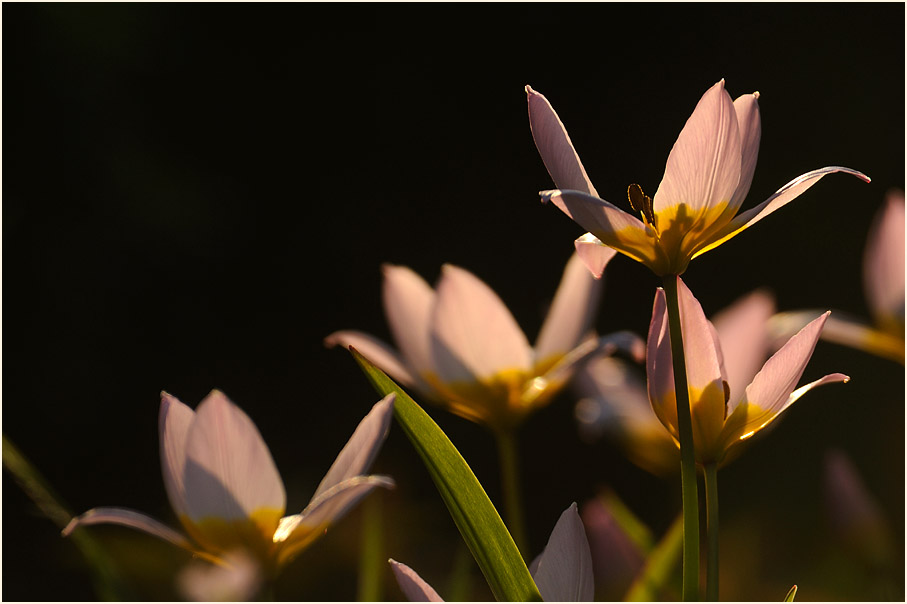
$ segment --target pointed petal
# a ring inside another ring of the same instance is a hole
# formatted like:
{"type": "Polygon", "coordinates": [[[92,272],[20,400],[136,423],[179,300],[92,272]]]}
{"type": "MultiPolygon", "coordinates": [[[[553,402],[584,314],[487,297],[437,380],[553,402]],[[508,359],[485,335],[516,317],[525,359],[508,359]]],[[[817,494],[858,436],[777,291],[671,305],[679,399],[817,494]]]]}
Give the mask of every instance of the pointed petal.
{"type": "MultiPolygon", "coordinates": [[[[863,320],[837,313],[829,317],[821,334],[820,338],[825,341],[847,346],[893,360],[903,364],[905,359],[905,343],[903,338],[874,328],[863,320]]],[[[820,310],[807,310],[778,313],[771,318],[769,325],[773,339],[777,341],[785,341],[816,317],[820,310]]]]}
{"type": "Polygon", "coordinates": [[[185,491],[183,482],[186,456],[186,440],[189,429],[195,418],[195,412],[176,398],[162,391],[159,415],[159,435],[161,464],[164,483],[171,505],[177,516],[181,518],[186,514],[185,491]]]}
{"type": "Polygon", "coordinates": [[[746,386],[751,383],[754,377],[770,354],[771,340],[768,327],[768,322],[775,310],[774,298],[764,290],[756,290],[714,316],[712,321],[717,331],[724,360],[725,375],[730,388],[730,409],[741,400],[746,386]]]}
{"type": "Polygon", "coordinates": [[[341,482],[345,480],[365,473],[373,462],[387,435],[393,415],[393,406],[395,395],[392,393],[375,404],[372,409],[359,424],[353,434],[336,459],[316,490],[313,498],[317,498],[320,494],[341,482]]]}
{"type": "Polygon", "coordinates": [[[278,567],[284,565],[324,533],[330,525],[338,520],[376,487],[393,488],[394,482],[389,477],[374,475],[370,476],[355,476],[337,484],[323,492],[312,500],[302,513],[282,518],[273,535],[273,542],[281,544],[277,554],[278,567]]]}
{"type": "Polygon", "coordinates": [[[664,175],[653,200],[656,215],[668,208],[684,204],[694,217],[717,204],[730,201],[740,181],[741,169],[741,145],[736,111],[730,97],[724,88],[724,79],[710,88],[702,97],[682,130],[669,155],[664,175]]]}
{"type": "Polygon", "coordinates": [[[665,293],[662,288],[657,288],[647,339],[646,365],[648,397],[657,417],[674,438],[678,438],[677,416],[674,377],[665,293]]]}
{"type": "Polygon", "coordinates": [[[830,313],[826,312],[811,322],[793,337],[778,351],[770,358],[745,391],[744,401],[776,415],[786,407],[790,396],[799,381],[812,354],[821,332],[830,313]]]}
{"type": "Polygon", "coordinates": [[[590,233],[587,233],[576,239],[574,243],[576,252],[594,278],[599,279],[602,275],[605,268],[608,263],[614,256],[617,252],[612,248],[605,245],[596,237],[590,233]]]}
{"type": "Polygon", "coordinates": [[[431,370],[431,361],[429,331],[431,312],[435,299],[435,293],[424,279],[407,267],[386,264],[382,266],[384,278],[382,294],[385,313],[395,340],[406,362],[418,373],[431,370]]]}
{"type": "Polygon", "coordinates": [[[612,204],[593,196],[575,190],[552,190],[539,192],[544,203],[550,202],[606,245],[640,262],[649,265],[655,261],[655,249],[654,231],[650,237],[643,222],[612,204]]]}
{"type": "Polygon", "coordinates": [[[863,266],[864,286],[869,306],[876,321],[881,325],[892,322],[900,322],[899,328],[903,328],[905,304],[905,213],[904,196],[902,192],[890,192],[887,197],[884,205],[874,219],[868,236],[863,266]]]}
{"type": "Polygon", "coordinates": [[[692,254],[694,258],[720,245],[756,223],[776,210],[782,207],[803,193],[826,175],[838,172],[850,174],[870,183],[869,177],[855,170],[837,166],[831,166],[803,174],[786,184],[761,204],[736,216],[723,228],[710,237],[708,242],[692,254]]]}
{"type": "MultiPolygon", "coordinates": [[[[535,359],[536,363],[549,358],[561,357],[575,347],[589,331],[597,313],[602,286],[602,282],[591,275],[577,253],[570,256],[547,316],[540,331],[535,348],[535,359]]],[[[608,249],[613,257],[614,251],[599,245],[600,249],[608,249]]]]}
{"type": "Polygon", "coordinates": [[[443,382],[468,381],[488,377],[505,370],[530,370],[532,362],[530,346],[524,334],[509,311],[497,295],[484,283],[466,270],[450,265],[444,265],[437,289],[437,300],[431,322],[432,328],[434,365],[443,382]]]}
{"type": "Polygon", "coordinates": [[[750,188],[756,164],[761,136],[761,121],[758,103],[759,92],[739,96],[734,102],[740,135],[741,149],[741,171],[739,183],[731,199],[731,204],[735,212],[745,199],[750,188]]]}
{"type": "Polygon", "coordinates": [[[272,535],[285,506],[285,493],[283,485],[267,446],[250,418],[221,392],[214,389],[199,406],[196,412],[196,420],[191,426],[187,437],[185,479],[188,516],[197,523],[205,519],[234,520],[255,519],[264,534],[272,535]]]}
{"type": "Polygon", "coordinates": [[[577,507],[575,503],[562,513],[538,562],[538,566],[533,576],[542,597],[547,601],[557,601],[586,602],[594,600],[594,589],[591,554],[584,527],[577,511],[577,507]]]}
{"type": "Polygon", "coordinates": [[[392,568],[398,584],[407,599],[411,602],[442,602],[444,601],[430,585],[426,582],[414,571],[409,567],[392,559],[388,560],[392,568]]]}
{"type": "Polygon", "coordinates": [[[325,347],[341,346],[345,348],[353,347],[374,364],[390,375],[397,381],[407,386],[415,386],[421,389],[425,388],[421,379],[412,372],[397,352],[386,343],[371,335],[359,331],[349,330],[343,330],[332,333],[324,339],[325,347]]]}
{"type": "Polygon", "coordinates": [[[597,193],[588,177],[563,124],[546,98],[527,85],[525,89],[527,93],[531,131],[537,148],[550,175],[558,188],[579,190],[597,197],[597,193]]]}
{"type": "Polygon", "coordinates": [[[156,520],[142,513],[128,509],[111,507],[101,507],[92,509],[72,519],[62,532],[63,537],[68,537],[77,527],[101,524],[113,524],[133,528],[169,542],[180,547],[194,552],[195,548],[185,536],[156,520]]]}

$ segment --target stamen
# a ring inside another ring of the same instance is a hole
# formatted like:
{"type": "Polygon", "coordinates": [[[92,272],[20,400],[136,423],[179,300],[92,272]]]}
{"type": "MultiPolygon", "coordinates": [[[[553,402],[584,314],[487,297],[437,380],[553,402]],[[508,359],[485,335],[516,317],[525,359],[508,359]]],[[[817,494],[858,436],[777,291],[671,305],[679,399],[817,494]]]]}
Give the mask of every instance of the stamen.
{"type": "Polygon", "coordinates": [[[635,211],[640,213],[645,223],[651,226],[657,233],[657,227],[652,198],[645,195],[639,184],[631,184],[628,188],[628,197],[631,208],[635,211]]]}

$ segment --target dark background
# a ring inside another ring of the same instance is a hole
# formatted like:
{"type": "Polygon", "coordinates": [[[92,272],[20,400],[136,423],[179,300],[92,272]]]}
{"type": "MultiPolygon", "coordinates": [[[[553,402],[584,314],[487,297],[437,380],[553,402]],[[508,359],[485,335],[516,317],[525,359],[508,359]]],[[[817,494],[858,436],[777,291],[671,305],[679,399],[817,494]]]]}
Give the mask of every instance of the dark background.
{"type": "MultiPolygon", "coordinates": [[[[470,269],[498,292],[533,341],[580,227],[538,200],[537,191],[553,186],[530,137],[523,86],[529,84],[549,98],[566,125],[600,195],[620,205],[631,181],[654,193],[672,144],[703,91],[722,77],[732,97],[759,90],[764,135],[748,208],[796,176],[826,165],[845,165],[871,175],[870,186],[845,175],[829,176],[792,204],[693,264],[684,277],[709,315],[760,285],[775,292],[780,310],[823,307],[867,317],[861,282],[862,249],[870,222],[889,188],[904,188],[904,4],[200,4],[3,4],[3,433],[25,452],[76,513],[101,504],[131,507],[173,523],[160,475],[157,435],[158,394],[163,388],[194,407],[214,386],[223,390],[256,421],[287,484],[289,513],[301,509],[353,428],[378,397],[345,351],[324,349],[321,339],[338,328],[356,328],[389,338],[380,303],[380,263],[406,264],[432,282],[445,261],[470,269]]],[[[853,382],[811,393],[721,475],[724,598],[780,601],[790,584],[800,584],[798,599],[904,599],[904,371],[901,365],[821,342],[803,381],[835,371],[849,373],[853,382]],[[822,458],[833,447],[850,455],[890,523],[895,555],[886,565],[864,569],[828,528],[821,491],[822,458]]],[[[679,488],[632,467],[606,444],[578,440],[567,393],[528,420],[522,433],[524,480],[532,553],[539,553],[561,510],[609,485],[659,535],[679,511],[679,488]]],[[[374,469],[395,476],[399,488],[382,494],[388,555],[414,566],[441,591],[459,546],[457,531],[407,439],[394,428],[374,469]]],[[[3,473],[3,599],[10,600],[96,599],[80,554],[3,473]]],[[[355,511],[285,571],[277,598],[354,599],[359,512],[355,511]]],[[[645,335],[657,280],[642,266],[620,256],[610,266],[597,326],[602,333],[626,328],[645,335]]],[[[121,528],[96,528],[148,599],[173,599],[170,577],[184,559],[172,548],[121,528]]],[[[489,433],[435,408],[430,410],[498,502],[496,453],[489,433]]],[[[477,597],[489,597],[476,570],[477,597]]]]}

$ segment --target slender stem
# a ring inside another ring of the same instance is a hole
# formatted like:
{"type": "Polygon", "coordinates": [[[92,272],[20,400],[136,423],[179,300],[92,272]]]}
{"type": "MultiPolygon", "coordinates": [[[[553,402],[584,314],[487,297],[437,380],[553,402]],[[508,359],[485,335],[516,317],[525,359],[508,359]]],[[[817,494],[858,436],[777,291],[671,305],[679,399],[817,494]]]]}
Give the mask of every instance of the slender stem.
{"type": "Polygon", "coordinates": [[[374,602],[383,600],[383,578],[386,571],[387,561],[387,556],[384,552],[384,542],[382,512],[382,492],[377,488],[362,504],[362,528],[357,587],[357,602],[374,602]]]}
{"type": "Polygon", "coordinates": [[[683,507],[683,601],[698,601],[699,575],[699,512],[696,468],[689,395],[684,354],[676,275],[666,275],[663,280],[669,321],[681,458],[682,503],[683,507]]]}
{"type": "Polygon", "coordinates": [[[708,549],[707,558],[706,595],[707,601],[718,601],[718,595],[719,577],[718,573],[719,563],[719,529],[717,471],[717,463],[712,462],[705,465],[705,479],[707,522],[707,545],[708,549]]]}
{"type": "Polygon", "coordinates": [[[514,429],[501,429],[495,431],[501,467],[502,484],[506,524],[517,547],[525,559],[528,552],[525,523],[523,513],[520,481],[519,474],[519,459],[516,435],[514,429]]]}

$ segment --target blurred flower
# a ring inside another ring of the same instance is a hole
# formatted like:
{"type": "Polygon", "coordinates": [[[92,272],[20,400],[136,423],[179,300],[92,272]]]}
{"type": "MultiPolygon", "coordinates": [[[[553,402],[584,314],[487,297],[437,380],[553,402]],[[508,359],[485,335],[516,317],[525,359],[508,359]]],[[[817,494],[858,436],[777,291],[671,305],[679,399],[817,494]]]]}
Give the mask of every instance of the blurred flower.
{"type": "MultiPolygon", "coordinates": [[[[638,520],[613,493],[609,492],[583,503],[581,517],[586,530],[589,542],[597,596],[607,601],[616,601],[622,599],[635,578],[643,567],[648,552],[652,550],[653,540],[652,535],[645,526],[638,524],[638,520]]],[[[665,434],[664,428],[658,423],[659,430],[665,434]]],[[[672,448],[677,448],[671,443],[672,448]]],[[[679,462],[675,464],[679,468],[679,462]]]]}
{"type": "Polygon", "coordinates": [[[159,421],[160,451],[164,482],[172,506],[187,534],[182,534],[139,512],[121,508],[105,507],[92,509],[73,519],[63,531],[64,537],[80,526],[108,523],[132,527],[168,541],[213,562],[233,569],[237,550],[242,551],[257,562],[263,576],[270,577],[318,537],[357,502],[377,486],[392,487],[394,482],[387,477],[361,475],[370,466],[386,436],[392,416],[394,396],[390,395],[378,402],[359,425],[319,485],[307,507],[299,514],[285,516],[285,489],[268,448],[250,418],[221,392],[214,389],[194,411],[167,393],[162,393],[159,421]]]}
{"type": "MultiPolygon", "coordinates": [[[[645,381],[630,364],[616,358],[596,358],[589,361],[577,374],[574,384],[581,397],[576,407],[576,415],[581,435],[589,440],[603,435],[617,442],[624,450],[632,462],[653,474],[664,475],[679,470],[679,451],[674,440],[664,429],[650,403],[645,381]]],[[[724,367],[730,389],[730,400],[739,400],[743,395],[743,386],[750,383],[772,351],[768,322],[775,309],[774,297],[762,290],[756,290],[741,298],[714,316],[712,320],[723,355],[724,367]]]]}
{"type": "MultiPolygon", "coordinates": [[[[530,564],[529,569],[543,599],[547,601],[558,601],[585,602],[592,601],[594,594],[594,587],[591,555],[584,527],[575,503],[562,513],[543,552],[530,564]]],[[[443,601],[432,587],[409,567],[393,560],[389,560],[398,582],[405,596],[411,601],[443,601]]]]}
{"type": "MultiPolygon", "coordinates": [[[[884,205],[877,213],[869,232],[863,260],[863,275],[865,296],[873,319],[872,326],[865,321],[836,312],[828,321],[822,333],[821,339],[859,349],[904,363],[905,353],[905,215],[903,191],[890,191],[887,196],[884,205]]],[[[777,338],[784,338],[795,332],[807,323],[814,310],[782,312],[772,318],[772,328],[777,338]]]]}
{"type": "Polygon", "coordinates": [[[201,561],[191,563],[181,571],[177,578],[177,584],[182,595],[191,601],[204,602],[212,601],[227,602],[252,601],[258,594],[262,584],[261,569],[257,561],[242,550],[234,550],[222,556],[223,564],[212,564],[201,561]]]}
{"type": "Polygon", "coordinates": [[[738,211],[750,187],[756,163],[761,133],[761,125],[756,93],[744,95],[732,102],[721,79],[704,94],[677,139],[668,158],[664,175],[653,199],[643,193],[640,185],[630,185],[628,192],[630,206],[642,220],[599,198],[584,169],[563,124],[545,97],[527,86],[530,123],[535,142],[545,164],[558,189],[541,193],[543,200],[552,202],[575,221],[592,232],[577,240],[577,248],[594,274],[598,269],[597,246],[609,246],[649,267],[656,275],[682,274],[692,259],[716,247],[797,197],[826,174],[841,172],[852,174],[868,182],[869,178],[855,170],[834,166],[806,173],[789,182],[761,204],[738,215],[738,211]]]}
{"type": "MultiPolygon", "coordinates": [[[[809,390],[822,384],[849,381],[848,376],[838,373],[828,375],[799,388],[795,388],[812,354],[829,312],[820,315],[795,335],[765,363],[745,389],[737,378],[748,373],[744,368],[753,364],[757,354],[746,354],[746,363],[740,363],[743,348],[751,345],[751,341],[739,336],[728,339],[735,345],[724,355],[714,326],[706,319],[701,307],[686,285],[678,277],[678,294],[692,419],[696,461],[703,464],[723,461],[731,448],[761,430],[809,390]]],[[[649,398],[656,415],[673,437],[677,438],[677,422],[673,368],[671,355],[670,336],[664,290],[657,289],[647,344],[647,369],[649,398]]],[[[741,329],[760,329],[742,323],[741,329]]]]}
{"type": "Polygon", "coordinates": [[[530,346],[526,337],[505,305],[488,286],[467,270],[444,264],[441,277],[435,290],[408,267],[384,265],[383,301],[385,313],[400,352],[370,335],[356,331],[338,331],[325,338],[326,346],[352,346],[405,386],[413,387],[458,415],[500,431],[514,428],[534,409],[547,403],[572,375],[578,364],[597,351],[613,352],[620,347],[641,356],[644,350],[641,339],[625,331],[596,339],[589,335],[601,290],[601,282],[591,277],[575,254],[568,263],[534,348],[530,346]]]}

